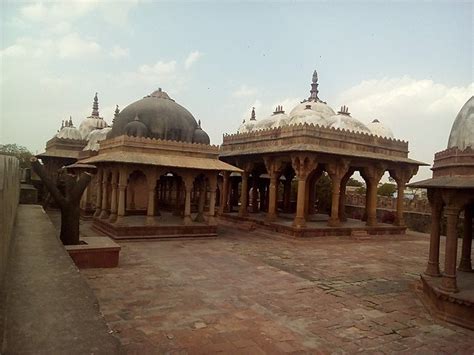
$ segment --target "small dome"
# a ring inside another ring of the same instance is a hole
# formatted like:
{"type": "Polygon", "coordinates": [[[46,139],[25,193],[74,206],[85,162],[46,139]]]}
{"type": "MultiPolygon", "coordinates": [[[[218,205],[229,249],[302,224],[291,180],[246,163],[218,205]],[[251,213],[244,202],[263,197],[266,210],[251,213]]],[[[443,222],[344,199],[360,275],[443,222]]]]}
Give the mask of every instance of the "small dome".
{"type": "Polygon", "coordinates": [[[258,122],[256,119],[256,117],[255,108],[253,107],[251,112],[251,116],[249,120],[247,121],[244,120],[238,129],[238,133],[247,133],[255,129],[255,125],[256,126],[258,122]]]}
{"type": "Polygon", "coordinates": [[[391,129],[382,123],[377,119],[374,119],[371,123],[367,124],[367,127],[373,135],[376,135],[382,137],[390,138],[394,138],[394,135],[391,129]]]}
{"type": "Polygon", "coordinates": [[[99,116],[99,112],[98,99],[97,92],[94,97],[92,112],[90,116],[83,120],[79,126],[79,130],[82,136],[82,139],[86,139],[90,132],[96,129],[99,129],[107,127],[107,124],[102,117],[99,116]]]}
{"type": "Polygon", "coordinates": [[[273,122],[270,128],[277,128],[287,126],[289,123],[289,116],[282,110],[278,112],[276,110],[271,117],[273,122]]]}
{"type": "Polygon", "coordinates": [[[100,129],[96,129],[90,132],[88,136],[86,138],[88,142],[86,146],[85,146],[83,150],[85,151],[89,150],[94,151],[98,151],[100,147],[100,142],[106,139],[107,134],[111,129],[111,127],[107,127],[100,129]]]}
{"type": "Polygon", "coordinates": [[[340,110],[337,115],[332,116],[328,125],[329,127],[338,129],[342,129],[355,132],[372,134],[367,126],[356,118],[351,117],[346,106],[342,106],[340,110]]]}
{"type": "Polygon", "coordinates": [[[130,122],[125,126],[124,130],[126,135],[130,136],[141,137],[146,137],[148,133],[148,129],[146,125],[142,122],[139,119],[138,115],[136,115],[134,121],[130,122]]]}
{"type": "Polygon", "coordinates": [[[196,143],[209,145],[210,143],[210,139],[208,135],[201,127],[201,123],[199,120],[198,125],[194,133],[193,139],[193,143],[196,143]]]}
{"type": "Polygon", "coordinates": [[[60,130],[56,135],[56,137],[63,139],[80,140],[82,140],[82,136],[78,129],[74,126],[72,122],[72,117],[68,120],[64,121],[62,126],[60,130]]]}
{"type": "Polygon", "coordinates": [[[301,110],[299,106],[303,104],[301,104],[294,108],[290,114],[289,121],[289,125],[306,124],[310,124],[322,126],[327,126],[330,122],[330,117],[336,114],[334,112],[330,107],[323,103],[317,102],[305,102],[305,109],[301,110]],[[321,109],[323,106],[324,104],[325,108],[321,109]]]}
{"type": "Polygon", "coordinates": [[[330,106],[325,103],[321,101],[304,101],[293,108],[289,115],[291,120],[300,115],[301,114],[306,115],[309,113],[305,112],[309,109],[314,112],[314,114],[319,116],[322,119],[327,119],[336,114],[334,110],[330,106]]]}
{"type": "Polygon", "coordinates": [[[474,148],[474,96],[471,97],[463,106],[459,112],[453,124],[449,138],[448,144],[448,148],[456,147],[460,150],[464,150],[468,147],[474,148]]]}

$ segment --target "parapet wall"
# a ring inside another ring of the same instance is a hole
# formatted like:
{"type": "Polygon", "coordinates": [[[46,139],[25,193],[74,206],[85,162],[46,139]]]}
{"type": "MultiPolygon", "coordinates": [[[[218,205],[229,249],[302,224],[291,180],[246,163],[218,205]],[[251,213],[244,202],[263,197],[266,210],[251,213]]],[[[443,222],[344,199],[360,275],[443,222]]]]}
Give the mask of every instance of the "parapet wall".
{"type": "Polygon", "coordinates": [[[15,218],[18,204],[19,204],[20,184],[20,174],[19,161],[16,157],[0,154],[0,288],[3,283],[12,237],[15,218]]]}

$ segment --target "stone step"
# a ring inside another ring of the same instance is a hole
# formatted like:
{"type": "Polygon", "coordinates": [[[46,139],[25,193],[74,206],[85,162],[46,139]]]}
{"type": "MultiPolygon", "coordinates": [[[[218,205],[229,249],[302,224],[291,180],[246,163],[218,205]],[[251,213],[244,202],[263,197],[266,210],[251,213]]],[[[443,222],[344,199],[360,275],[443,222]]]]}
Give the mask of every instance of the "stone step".
{"type": "Polygon", "coordinates": [[[371,239],[371,237],[366,230],[352,230],[351,233],[351,237],[358,240],[364,240],[371,239]]]}

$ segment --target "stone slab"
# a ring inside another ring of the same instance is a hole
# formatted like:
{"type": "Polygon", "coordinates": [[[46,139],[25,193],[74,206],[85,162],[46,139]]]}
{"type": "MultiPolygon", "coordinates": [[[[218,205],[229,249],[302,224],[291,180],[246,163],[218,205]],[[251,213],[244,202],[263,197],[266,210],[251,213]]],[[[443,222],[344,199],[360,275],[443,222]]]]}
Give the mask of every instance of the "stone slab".
{"type": "Polygon", "coordinates": [[[65,248],[76,265],[79,269],[88,268],[110,268],[117,267],[119,262],[119,256],[121,248],[118,244],[108,237],[82,237],[81,241],[87,244],[73,245],[65,246],[65,248]]]}

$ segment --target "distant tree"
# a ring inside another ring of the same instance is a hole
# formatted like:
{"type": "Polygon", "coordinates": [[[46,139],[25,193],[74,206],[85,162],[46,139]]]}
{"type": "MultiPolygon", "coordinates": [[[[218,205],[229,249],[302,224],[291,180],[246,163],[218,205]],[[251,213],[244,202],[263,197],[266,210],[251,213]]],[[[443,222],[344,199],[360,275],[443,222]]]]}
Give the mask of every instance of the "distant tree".
{"type": "Polygon", "coordinates": [[[80,243],[79,238],[80,204],[80,199],[85,189],[91,180],[91,174],[87,173],[83,173],[78,177],[65,172],[59,175],[58,182],[64,186],[63,192],[59,189],[47,173],[42,164],[35,157],[31,157],[31,164],[32,168],[41,179],[60,209],[61,213],[61,224],[60,239],[64,245],[76,245],[80,243]]]}
{"type": "Polygon", "coordinates": [[[30,159],[33,155],[26,147],[15,144],[2,144],[4,145],[0,145],[0,153],[16,156],[19,160],[19,163],[21,168],[30,168],[31,164],[30,159]]]}
{"type": "Polygon", "coordinates": [[[389,183],[385,183],[378,187],[377,194],[381,196],[392,197],[393,197],[393,195],[397,190],[397,188],[395,184],[389,183]]]}
{"type": "Polygon", "coordinates": [[[363,187],[365,185],[362,182],[357,180],[353,178],[349,178],[348,183],[347,181],[347,186],[363,187]]]}
{"type": "Polygon", "coordinates": [[[332,183],[330,178],[325,172],[318,180],[315,185],[315,190],[317,202],[317,207],[319,212],[328,213],[330,212],[332,203],[332,183]]]}

